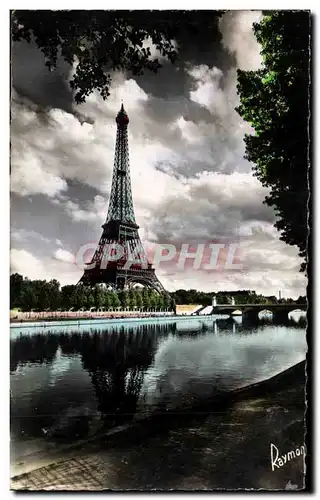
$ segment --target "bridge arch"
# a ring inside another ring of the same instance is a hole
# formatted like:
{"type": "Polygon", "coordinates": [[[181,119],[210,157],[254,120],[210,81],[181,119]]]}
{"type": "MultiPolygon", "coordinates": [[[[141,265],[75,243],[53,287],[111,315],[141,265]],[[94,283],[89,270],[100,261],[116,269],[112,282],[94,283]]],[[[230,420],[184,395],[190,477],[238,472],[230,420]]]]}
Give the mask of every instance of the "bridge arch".
{"type": "Polygon", "coordinates": [[[255,305],[244,309],[243,314],[244,319],[248,321],[252,321],[257,322],[261,321],[274,322],[278,324],[288,324],[289,320],[288,314],[289,312],[287,308],[279,307],[272,307],[268,308],[268,305],[255,305]]]}
{"type": "Polygon", "coordinates": [[[296,323],[302,323],[306,322],[306,311],[303,310],[299,308],[298,308],[290,311],[288,315],[290,320],[295,322],[296,323]]]}
{"type": "Polygon", "coordinates": [[[264,308],[266,309],[261,309],[258,313],[258,318],[261,319],[272,319],[274,314],[270,309],[264,308]]]}
{"type": "Polygon", "coordinates": [[[292,309],[289,313],[289,314],[294,313],[298,313],[304,315],[306,315],[306,311],[300,308],[295,308],[297,309],[292,309]]]}

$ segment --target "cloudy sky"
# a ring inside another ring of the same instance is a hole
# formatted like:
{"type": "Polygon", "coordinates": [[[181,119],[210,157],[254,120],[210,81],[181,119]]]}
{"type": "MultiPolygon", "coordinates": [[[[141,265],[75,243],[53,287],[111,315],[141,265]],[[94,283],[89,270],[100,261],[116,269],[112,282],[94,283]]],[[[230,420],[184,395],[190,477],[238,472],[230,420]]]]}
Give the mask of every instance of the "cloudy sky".
{"type": "MultiPolygon", "coordinates": [[[[192,269],[158,268],[157,275],[167,289],[192,288],[207,291],[251,289],[260,293],[295,297],[305,293],[306,280],[299,271],[300,261],[297,250],[281,242],[275,229],[273,211],[262,203],[267,192],[252,174],[251,165],[244,158],[243,135],[250,130],[234,110],[238,102],[236,92],[236,69],[257,69],[261,63],[258,46],[252,31],[252,23],[260,19],[260,13],[251,11],[229,11],[220,19],[221,42],[209,45],[205,51],[193,40],[189,51],[184,49],[182,62],[175,65],[162,61],[164,66],[158,75],[148,74],[136,78],[120,73],[114,75],[110,98],[105,102],[95,92],[80,106],[74,105],[68,82],[74,69],[61,61],[56,71],[49,73],[44,65],[42,54],[31,44],[15,43],[12,50],[11,157],[11,270],[32,278],[57,278],[62,284],[77,283],[83,271],[73,262],[81,245],[98,243],[108,208],[116,129],[115,118],[122,100],[130,119],[129,131],[130,163],[135,212],[143,244],[150,249],[157,244],[169,243],[177,245],[219,240],[239,241],[243,263],[243,271],[209,271],[192,269]]],[[[157,56],[155,48],[151,47],[152,53],[157,56]]]]}

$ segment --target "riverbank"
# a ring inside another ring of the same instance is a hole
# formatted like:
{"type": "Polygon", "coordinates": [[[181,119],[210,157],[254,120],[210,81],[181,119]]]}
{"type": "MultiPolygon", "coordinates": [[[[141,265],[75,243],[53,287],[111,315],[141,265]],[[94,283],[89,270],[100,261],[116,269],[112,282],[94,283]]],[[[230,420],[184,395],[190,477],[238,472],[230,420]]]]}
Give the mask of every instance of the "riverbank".
{"type": "Polygon", "coordinates": [[[62,452],[33,462],[34,470],[12,478],[11,487],[15,490],[99,490],[106,489],[117,490],[130,489],[139,490],[170,489],[179,490],[246,489],[303,489],[304,458],[300,453],[283,465],[272,466],[270,448],[272,443],[282,456],[304,446],[304,411],[305,363],[303,362],[268,380],[228,394],[224,393],[206,404],[183,413],[175,412],[160,412],[147,420],[130,425],[103,437],[62,452]]]}
{"type": "Polygon", "coordinates": [[[10,323],[14,324],[18,323],[20,324],[27,323],[52,322],[90,320],[135,319],[139,319],[146,318],[150,319],[160,317],[172,317],[173,312],[143,313],[136,313],[131,311],[115,312],[93,312],[85,311],[81,312],[77,311],[73,312],[40,312],[39,313],[31,312],[19,313],[10,317],[10,323]]]}
{"type": "Polygon", "coordinates": [[[188,304],[190,305],[176,305],[176,314],[172,311],[154,311],[132,310],[125,310],[109,311],[101,310],[95,311],[89,310],[67,311],[29,311],[23,312],[17,309],[10,310],[10,322],[13,323],[55,321],[94,320],[97,319],[107,319],[140,318],[149,318],[173,316],[191,316],[191,313],[203,307],[200,305],[188,304]]]}
{"type": "Polygon", "coordinates": [[[47,328],[51,327],[76,326],[105,324],[108,325],[117,325],[125,323],[144,323],[165,322],[185,320],[212,320],[213,316],[212,315],[182,316],[172,315],[162,316],[140,316],[136,317],[134,316],[102,317],[94,317],[77,319],[71,318],[68,319],[64,318],[53,321],[49,320],[43,320],[19,322],[11,322],[10,327],[11,331],[13,331],[22,328],[47,328]]]}

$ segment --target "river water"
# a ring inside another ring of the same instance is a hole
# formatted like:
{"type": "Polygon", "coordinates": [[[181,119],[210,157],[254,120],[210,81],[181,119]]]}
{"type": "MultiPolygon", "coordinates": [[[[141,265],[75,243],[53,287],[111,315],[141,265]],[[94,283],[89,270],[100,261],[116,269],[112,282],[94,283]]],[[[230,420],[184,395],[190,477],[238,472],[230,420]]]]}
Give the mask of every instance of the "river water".
{"type": "Polygon", "coordinates": [[[246,325],[238,318],[203,318],[151,320],[146,322],[86,323],[43,326],[10,326],[11,360],[11,449],[16,460],[27,454],[44,449],[49,445],[57,446],[90,436],[149,414],[159,409],[167,411],[174,409],[185,410],[192,404],[222,391],[236,389],[269,378],[303,360],[306,354],[305,327],[294,321],[283,327],[264,321],[254,326],[246,325]]]}

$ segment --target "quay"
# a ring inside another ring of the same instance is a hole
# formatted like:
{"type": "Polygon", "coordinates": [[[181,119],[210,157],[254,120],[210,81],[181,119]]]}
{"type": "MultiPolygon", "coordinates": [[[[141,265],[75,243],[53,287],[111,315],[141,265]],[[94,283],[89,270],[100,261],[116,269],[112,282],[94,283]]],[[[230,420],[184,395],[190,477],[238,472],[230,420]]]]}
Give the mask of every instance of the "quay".
{"type": "Polygon", "coordinates": [[[195,320],[208,321],[213,319],[212,315],[194,316],[187,316],[170,315],[166,316],[154,316],[140,317],[120,316],[112,318],[99,316],[90,318],[85,317],[83,318],[80,317],[76,319],[72,318],[68,319],[64,318],[52,320],[45,320],[32,321],[32,320],[21,322],[22,321],[11,322],[10,327],[11,330],[26,328],[56,327],[57,326],[61,327],[78,326],[79,324],[83,326],[86,325],[90,326],[95,325],[118,325],[121,323],[152,323],[184,321],[193,321],[195,320]]]}

